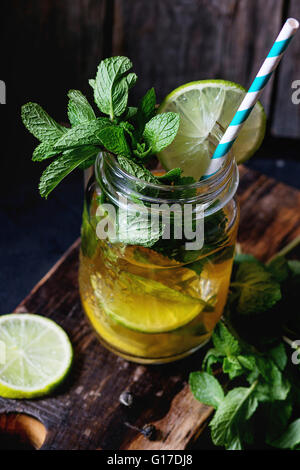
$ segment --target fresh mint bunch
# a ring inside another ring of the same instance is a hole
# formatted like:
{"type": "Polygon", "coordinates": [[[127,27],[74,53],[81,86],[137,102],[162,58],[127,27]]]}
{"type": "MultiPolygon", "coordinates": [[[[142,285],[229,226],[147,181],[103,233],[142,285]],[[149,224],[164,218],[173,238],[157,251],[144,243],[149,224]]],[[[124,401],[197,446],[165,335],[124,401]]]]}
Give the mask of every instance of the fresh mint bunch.
{"type": "MultiPolygon", "coordinates": [[[[41,161],[49,158],[56,157],[42,175],[39,186],[41,195],[47,198],[50,193],[62,180],[66,176],[77,167],[84,169],[93,164],[100,150],[107,150],[118,156],[127,159],[129,163],[124,163],[123,168],[127,167],[134,176],[144,175],[146,181],[150,180],[150,173],[144,165],[149,157],[164,149],[172,142],[179,128],[179,115],[172,112],[156,115],[156,99],[154,89],[150,89],[141,100],[137,107],[128,106],[129,91],[136,84],[137,76],[131,72],[132,64],[128,58],[118,56],[105,59],[99,63],[95,79],[89,81],[94,91],[94,100],[101,113],[98,117],[84,95],[79,90],[69,90],[68,95],[69,100],[67,114],[72,128],[63,127],[52,118],[37,103],[28,103],[22,106],[21,114],[24,125],[41,143],[34,149],[32,160],[41,161]]],[[[151,180],[160,183],[154,176],[151,180]]]]}
{"type": "Polygon", "coordinates": [[[252,448],[276,448],[300,449],[300,387],[299,366],[292,364],[290,357],[293,351],[287,349],[292,342],[285,335],[292,334],[291,324],[299,323],[299,316],[296,311],[300,301],[300,261],[290,260],[283,256],[277,256],[269,263],[265,265],[251,255],[239,254],[235,258],[231,283],[224,318],[216,327],[212,337],[213,347],[208,350],[202,365],[202,371],[191,373],[189,381],[192,393],[201,402],[215,408],[216,412],[210,424],[211,436],[214,445],[233,450],[252,448]],[[215,375],[215,371],[221,368],[229,381],[222,379],[223,387],[215,375]]]}
{"type": "Polygon", "coordinates": [[[214,407],[216,412],[210,424],[212,441],[217,446],[223,446],[227,449],[237,449],[248,448],[252,445],[264,445],[276,446],[276,440],[282,434],[287,427],[292,414],[292,396],[291,389],[292,385],[287,376],[286,370],[287,356],[285,348],[282,343],[263,354],[255,353],[243,344],[238,342],[223,323],[219,323],[214,331],[213,338],[214,348],[208,351],[203,363],[203,372],[191,372],[189,381],[192,392],[196,398],[203,403],[214,407]],[[259,424],[254,418],[263,414],[266,420],[266,413],[270,405],[274,405],[268,421],[264,421],[265,432],[262,443],[254,442],[254,438],[258,433],[259,424]],[[221,366],[224,373],[228,374],[230,381],[224,389],[213,374],[212,369],[213,363],[221,366]]]}
{"type": "Polygon", "coordinates": [[[271,262],[264,264],[251,256],[242,254],[235,257],[229,294],[226,307],[226,316],[233,326],[239,333],[240,337],[260,350],[266,349],[276,342],[285,333],[292,334],[295,339],[300,336],[300,315],[297,306],[300,302],[300,262],[296,260],[290,260],[283,256],[276,256],[271,262]],[[260,326],[258,334],[258,322],[260,326]]]}

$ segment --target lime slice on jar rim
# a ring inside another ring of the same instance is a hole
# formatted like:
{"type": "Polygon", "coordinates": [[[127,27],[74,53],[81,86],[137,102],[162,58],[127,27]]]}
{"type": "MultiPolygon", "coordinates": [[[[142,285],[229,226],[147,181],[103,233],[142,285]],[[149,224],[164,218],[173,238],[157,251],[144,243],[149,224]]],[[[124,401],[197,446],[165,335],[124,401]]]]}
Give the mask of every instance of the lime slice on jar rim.
{"type": "MultiPolygon", "coordinates": [[[[192,176],[197,180],[204,174],[211,157],[211,151],[206,142],[217,121],[226,130],[245,95],[247,91],[244,87],[233,82],[222,80],[204,80],[187,83],[179,87],[166,96],[158,109],[159,113],[172,111],[180,114],[180,123],[179,130],[173,142],[168,147],[158,154],[158,158],[166,171],[177,167],[182,168],[184,176],[192,176]]],[[[258,101],[241,130],[233,146],[233,154],[238,164],[245,162],[253,155],[260,146],[264,138],[266,126],[266,117],[263,107],[258,101]]]]}
{"type": "Polygon", "coordinates": [[[53,321],[35,314],[12,314],[0,316],[0,396],[7,398],[34,398],[48,394],[63,381],[71,367],[73,352],[69,338],[63,329],[53,321]]]}

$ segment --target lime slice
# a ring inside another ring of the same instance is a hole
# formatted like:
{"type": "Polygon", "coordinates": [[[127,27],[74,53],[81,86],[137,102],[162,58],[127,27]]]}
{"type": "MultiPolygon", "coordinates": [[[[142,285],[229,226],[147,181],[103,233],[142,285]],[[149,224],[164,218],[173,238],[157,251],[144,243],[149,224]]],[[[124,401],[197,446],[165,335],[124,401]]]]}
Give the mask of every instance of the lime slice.
{"type": "MultiPolygon", "coordinates": [[[[232,82],[221,80],[204,80],[185,84],[171,92],[164,100],[159,108],[158,113],[173,111],[180,114],[181,119],[178,133],[171,145],[161,152],[158,157],[166,171],[179,166],[183,170],[183,174],[198,179],[204,174],[210,160],[211,154],[207,138],[217,122],[225,129],[227,128],[246,93],[246,89],[240,85],[232,82]]],[[[258,101],[240,132],[239,136],[233,146],[233,153],[238,164],[244,162],[252,156],[261,144],[264,137],[266,125],[266,116],[262,106],[258,101]]]]}
{"type": "Polygon", "coordinates": [[[207,304],[203,301],[166,286],[160,282],[137,275],[126,272],[122,272],[111,286],[105,285],[103,279],[99,278],[95,275],[91,277],[91,282],[95,293],[99,302],[107,314],[118,323],[127,328],[145,333],[160,333],[174,330],[188,323],[196,317],[204,308],[207,304]]]}
{"type": "Polygon", "coordinates": [[[67,335],[61,327],[51,320],[34,314],[9,314],[0,317],[0,341],[2,353],[0,357],[0,396],[8,398],[31,398],[47,394],[55,387],[62,382],[70,368],[73,354],[72,347],[67,335]]]}

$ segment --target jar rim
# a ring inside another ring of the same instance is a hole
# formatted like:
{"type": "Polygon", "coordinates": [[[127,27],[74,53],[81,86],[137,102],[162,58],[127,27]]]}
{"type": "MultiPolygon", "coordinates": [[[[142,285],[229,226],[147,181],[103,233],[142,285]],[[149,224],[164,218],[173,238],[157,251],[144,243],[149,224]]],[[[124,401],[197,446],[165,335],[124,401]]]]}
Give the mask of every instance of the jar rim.
{"type": "Polygon", "coordinates": [[[148,187],[156,189],[163,189],[167,191],[171,189],[181,190],[188,189],[197,189],[202,188],[206,186],[211,183],[215,184],[220,177],[224,171],[226,162],[230,161],[232,159],[230,153],[228,154],[230,158],[225,160],[225,164],[220,167],[220,169],[208,178],[201,180],[188,184],[179,185],[173,184],[175,185],[160,184],[148,182],[133,175],[127,172],[118,164],[117,160],[116,155],[110,152],[106,151],[101,151],[97,156],[96,160],[96,164],[99,164],[102,154],[108,155],[110,160],[109,161],[109,165],[113,161],[115,165],[113,168],[118,170],[126,179],[135,183],[146,185],[148,187]]]}
{"type": "MultiPolygon", "coordinates": [[[[231,164],[234,159],[232,148],[228,153],[226,158],[220,168],[213,174],[207,178],[199,180],[189,184],[179,185],[174,184],[172,185],[152,183],[141,179],[127,172],[118,164],[117,160],[117,156],[111,152],[107,151],[101,151],[97,156],[95,164],[96,166],[99,165],[102,154],[106,154],[109,158],[108,159],[109,164],[113,170],[118,170],[121,176],[125,177],[127,180],[137,184],[141,184],[145,185],[150,188],[164,191],[177,190],[177,191],[184,190],[188,190],[205,188],[208,189],[213,186],[217,183],[221,183],[223,178],[222,177],[226,178],[226,171],[231,164]]],[[[215,126],[224,134],[224,129],[217,121],[215,126]]],[[[208,139],[212,134],[210,133],[208,139]]]]}
{"type": "MultiPolygon", "coordinates": [[[[218,199],[221,206],[234,196],[238,185],[238,172],[236,163],[231,149],[221,166],[214,174],[207,178],[189,184],[181,185],[171,185],[148,182],[129,173],[121,167],[117,159],[117,156],[110,152],[105,151],[99,152],[95,164],[95,175],[98,182],[109,195],[112,200],[116,200],[118,194],[122,194],[130,198],[138,198],[147,204],[158,203],[166,203],[171,204],[176,202],[180,204],[191,203],[201,204],[208,208],[218,199]]],[[[219,139],[211,133],[208,138],[216,149],[219,139]]],[[[219,132],[224,132],[222,127],[217,123],[214,129],[219,132]]],[[[216,211],[212,208],[212,212],[216,211]]]]}

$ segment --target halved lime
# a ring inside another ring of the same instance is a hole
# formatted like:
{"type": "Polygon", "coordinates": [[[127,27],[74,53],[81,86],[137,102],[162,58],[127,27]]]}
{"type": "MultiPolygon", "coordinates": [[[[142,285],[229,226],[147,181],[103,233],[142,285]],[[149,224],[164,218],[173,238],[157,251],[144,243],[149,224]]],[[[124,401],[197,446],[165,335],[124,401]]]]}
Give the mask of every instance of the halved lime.
{"type": "Polygon", "coordinates": [[[193,297],[171,288],[157,281],[127,272],[122,272],[114,282],[109,286],[104,284],[102,279],[98,279],[96,275],[91,276],[91,282],[95,293],[106,314],[112,318],[118,323],[127,328],[145,333],[160,333],[174,330],[192,321],[207,305],[203,300],[193,297]]]}
{"type": "Polygon", "coordinates": [[[61,327],[51,320],[34,314],[9,314],[0,317],[0,339],[2,353],[0,359],[0,396],[8,398],[33,398],[47,394],[64,379],[70,368],[73,355],[71,343],[67,335],[61,327]]]}
{"type": "MultiPolygon", "coordinates": [[[[159,108],[158,113],[172,111],[180,114],[181,119],[178,133],[171,145],[161,152],[158,157],[165,169],[169,170],[176,167],[180,167],[185,175],[199,179],[204,173],[210,160],[211,154],[207,139],[217,122],[225,129],[227,128],[246,93],[246,89],[240,85],[232,82],[221,80],[204,80],[185,84],[171,92],[163,101],[159,108]]],[[[261,144],[264,137],[266,125],[266,116],[262,106],[258,101],[240,132],[239,136],[233,146],[233,153],[238,164],[244,162],[252,156],[261,144]]]]}

